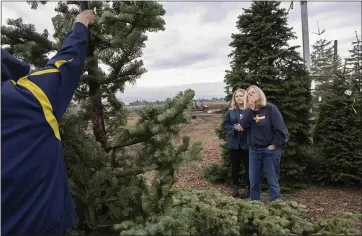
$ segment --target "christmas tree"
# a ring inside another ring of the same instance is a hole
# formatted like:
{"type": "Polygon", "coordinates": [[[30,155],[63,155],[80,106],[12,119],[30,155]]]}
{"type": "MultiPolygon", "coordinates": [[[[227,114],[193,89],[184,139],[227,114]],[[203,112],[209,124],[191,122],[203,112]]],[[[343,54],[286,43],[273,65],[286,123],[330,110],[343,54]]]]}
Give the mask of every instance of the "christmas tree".
{"type": "Polygon", "coordinates": [[[350,52],[352,56],[346,60],[350,62],[345,65],[350,67],[346,69],[338,71],[331,78],[333,82],[326,86],[325,95],[325,100],[321,102],[319,116],[317,120],[314,136],[315,143],[319,149],[319,161],[316,177],[320,182],[327,183],[352,184],[362,184],[362,149],[360,144],[362,143],[362,112],[361,105],[362,101],[361,80],[361,66],[362,59],[361,48],[359,40],[353,43],[353,48],[350,52]]]}
{"type": "Polygon", "coordinates": [[[324,92],[328,84],[332,82],[331,78],[333,74],[335,74],[337,70],[341,70],[341,60],[338,55],[334,53],[334,45],[332,45],[332,41],[328,40],[324,37],[325,29],[322,30],[321,31],[318,24],[318,31],[316,34],[320,37],[312,47],[313,51],[311,55],[311,73],[313,80],[315,84],[315,88],[313,92],[313,116],[316,117],[318,116],[319,106],[319,102],[323,100],[324,96],[324,92]]]}
{"type": "MultiPolygon", "coordinates": [[[[116,92],[124,92],[125,84],[135,82],[146,71],[140,58],[147,39],[147,32],[156,32],[164,29],[165,22],[161,17],[166,13],[161,4],[151,1],[116,1],[112,2],[92,1],[89,9],[97,8],[98,22],[90,28],[91,34],[87,58],[83,74],[71,107],[78,106],[79,110],[76,115],[66,114],[61,121],[61,136],[70,185],[80,221],[74,229],[87,235],[111,234],[114,225],[124,221],[150,217],[161,212],[171,200],[170,191],[175,180],[175,171],[181,162],[199,159],[201,147],[199,143],[190,144],[189,137],[183,137],[175,144],[175,139],[178,135],[181,124],[188,121],[190,108],[194,95],[192,90],[181,92],[172,99],[168,99],[164,105],[148,105],[139,112],[139,120],[134,124],[127,124],[127,109],[116,97],[116,92]],[[107,65],[110,70],[102,71],[99,63],[107,65]]],[[[35,70],[42,67],[47,63],[49,53],[59,49],[66,35],[71,29],[75,18],[80,12],[79,2],[59,2],[55,10],[57,14],[52,19],[55,32],[53,36],[56,42],[49,41],[48,32],[38,33],[34,25],[24,23],[21,18],[7,21],[7,26],[1,27],[3,47],[12,54],[31,64],[35,70]]],[[[31,2],[32,8],[37,9],[39,3],[31,2]]]]}
{"type": "MultiPolygon", "coordinates": [[[[125,83],[134,81],[146,72],[140,59],[147,32],[162,30],[164,26],[162,18],[164,11],[159,3],[151,2],[121,2],[92,2],[90,6],[92,10],[95,6],[100,19],[91,29],[92,33],[86,67],[70,109],[81,108],[77,115],[66,114],[61,121],[61,134],[69,179],[80,222],[71,233],[77,235],[212,235],[291,234],[342,234],[351,234],[351,222],[332,220],[318,224],[309,221],[304,214],[304,207],[292,201],[285,202],[280,200],[265,205],[261,202],[244,201],[224,196],[220,193],[206,190],[182,190],[170,191],[175,179],[174,173],[181,162],[196,160],[200,157],[200,145],[196,143],[189,147],[190,138],[184,137],[178,141],[172,138],[178,135],[181,124],[187,121],[194,93],[190,90],[181,92],[172,99],[168,99],[164,105],[147,105],[139,113],[140,119],[134,124],[128,124],[127,119],[128,112],[123,104],[116,99],[115,95],[117,91],[123,92],[125,83]],[[102,71],[98,66],[99,61],[109,66],[109,71],[102,71]]],[[[79,7],[72,2],[58,3],[57,14],[53,19],[56,43],[48,40],[48,32],[38,33],[33,25],[23,23],[21,19],[8,21],[8,26],[2,26],[2,42],[4,47],[15,55],[32,64],[34,70],[40,68],[47,62],[49,52],[59,49],[62,40],[66,32],[70,30],[74,18],[79,12],[79,7]]],[[[38,3],[32,2],[32,7],[36,9],[38,3]]]]}
{"type": "MultiPolygon", "coordinates": [[[[289,130],[290,136],[290,140],[288,144],[284,149],[281,167],[281,174],[282,178],[291,180],[301,179],[305,177],[306,163],[306,155],[303,149],[309,142],[309,114],[311,98],[310,88],[311,82],[309,77],[303,66],[303,60],[296,50],[298,46],[289,46],[288,41],[296,38],[290,27],[288,27],[287,20],[288,15],[286,9],[281,8],[279,2],[269,1],[254,1],[249,9],[243,9],[244,13],[238,17],[236,27],[240,32],[236,34],[232,34],[232,41],[229,45],[234,48],[232,52],[229,56],[232,58],[230,71],[226,71],[225,79],[227,96],[226,99],[230,100],[232,92],[239,88],[245,89],[251,85],[258,85],[265,93],[269,102],[275,104],[280,110],[289,130]]],[[[225,166],[220,167],[214,166],[205,173],[209,179],[223,179],[216,177],[211,177],[212,173],[221,173],[223,177],[227,176],[219,169],[226,170],[225,166]]],[[[219,132],[221,138],[225,138],[224,132],[219,132]]],[[[223,150],[223,155],[228,155],[227,150],[223,150]]],[[[224,156],[224,160],[227,160],[227,156],[224,156]]]]}
{"type": "Polygon", "coordinates": [[[362,92],[362,41],[358,37],[356,32],[356,41],[352,42],[352,49],[350,50],[349,51],[351,55],[346,61],[346,67],[345,74],[347,74],[351,78],[353,82],[356,86],[359,91],[362,92]]]}
{"type": "Polygon", "coordinates": [[[313,51],[311,55],[311,73],[313,76],[314,82],[316,83],[316,87],[323,87],[323,84],[327,84],[329,81],[330,75],[334,74],[336,71],[341,69],[341,60],[338,55],[334,53],[334,45],[332,45],[332,41],[328,40],[324,37],[325,29],[322,30],[321,31],[318,24],[318,30],[317,34],[319,38],[316,42],[312,47],[313,51]]]}

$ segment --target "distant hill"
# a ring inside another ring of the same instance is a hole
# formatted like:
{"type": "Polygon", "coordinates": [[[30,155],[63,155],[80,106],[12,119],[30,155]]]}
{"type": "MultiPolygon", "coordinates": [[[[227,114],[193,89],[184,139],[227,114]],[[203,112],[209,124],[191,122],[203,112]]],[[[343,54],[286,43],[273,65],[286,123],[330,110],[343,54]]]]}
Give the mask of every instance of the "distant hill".
{"type": "Polygon", "coordinates": [[[207,83],[199,83],[180,85],[175,86],[159,87],[143,87],[139,86],[129,87],[126,88],[124,94],[117,94],[117,98],[124,102],[130,102],[138,100],[144,100],[152,102],[159,100],[164,100],[168,98],[174,97],[179,91],[183,91],[190,88],[195,91],[196,95],[195,94],[195,99],[203,98],[206,99],[210,99],[214,97],[218,98],[225,97],[225,82],[209,82],[207,83]]]}

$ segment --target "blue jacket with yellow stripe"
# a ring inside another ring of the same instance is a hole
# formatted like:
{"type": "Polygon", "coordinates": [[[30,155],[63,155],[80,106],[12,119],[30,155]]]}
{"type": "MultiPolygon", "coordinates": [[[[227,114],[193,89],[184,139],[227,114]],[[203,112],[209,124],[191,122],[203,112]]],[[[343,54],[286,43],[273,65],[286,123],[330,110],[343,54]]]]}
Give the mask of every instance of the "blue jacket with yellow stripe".
{"type": "Polygon", "coordinates": [[[1,235],[60,235],[78,221],[68,184],[66,169],[63,156],[58,122],[67,109],[77,86],[82,72],[87,54],[89,31],[87,27],[80,23],[75,23],[73,31],[68,34],[60,50],[47,64],[42,70],[29,74],[30,66],[18,60],[3,50],[1,57],[2,74],[1,103],[2,110],[1,115],[1,183],[1,235]]]}

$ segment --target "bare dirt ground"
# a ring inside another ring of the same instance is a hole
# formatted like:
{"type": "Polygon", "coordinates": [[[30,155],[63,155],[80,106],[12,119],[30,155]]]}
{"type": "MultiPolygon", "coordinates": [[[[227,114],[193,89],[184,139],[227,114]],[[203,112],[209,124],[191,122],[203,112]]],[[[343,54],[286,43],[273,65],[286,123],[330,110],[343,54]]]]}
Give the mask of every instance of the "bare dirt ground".
{"type": "MultiPolygon", "coordinates": [[[[214,184],[207,182],[204,177],[204,172],[205,168],[215,163],[221,163],[221,150],[220,146],[223,141],[218,139],[215,132],[215,128],[221,123],[221,114],[196,113],[197,118],[192,120],[190,124],[185,124],[182,128],[181,135],[188,135],[193,142],[201,141],[203,145],[203,159],[194,166],[182,166],[179,170],[177,175],[178,181],[175,187],[188,187],[202,189],[214,189],[226,194],[230,195],[231,190],[227,186],[214,184]]],[[[287,195],[282,195],[283,199],[296,201],[307,206],[309,210],[308,214],[312,221],[317,221],[334,216],[341,212],[362,213],[362,189],[350,188],[336,188],[328,187],[315,186],[287,195]]],[[[267,200],[267,192],[263,192],[262,199],[267,200]]],[[[130,117],[130,122],[135,122],[138,117],[130,117]]],[[[362,231],[361,222],[357,225],[357,229],[362,231]]]]}

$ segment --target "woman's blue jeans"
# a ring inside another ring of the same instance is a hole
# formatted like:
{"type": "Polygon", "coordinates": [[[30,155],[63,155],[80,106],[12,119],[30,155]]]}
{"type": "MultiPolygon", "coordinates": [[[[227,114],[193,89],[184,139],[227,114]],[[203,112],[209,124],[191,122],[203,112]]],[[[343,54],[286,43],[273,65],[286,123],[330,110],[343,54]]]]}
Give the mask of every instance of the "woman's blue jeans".
{"type": "Polygon", "coordinates": [[[269,188],[269,198],[271,201],[280,198],[280,193],[279,176],[281,155],[282,151],[280,147],[273,150],[269,150],[268,148],[249,148],[249,167],[250,185],[251,200],[260,200],[261,194],[261,190],[262,170],[264,169],[266,176],[269,188]]]}

